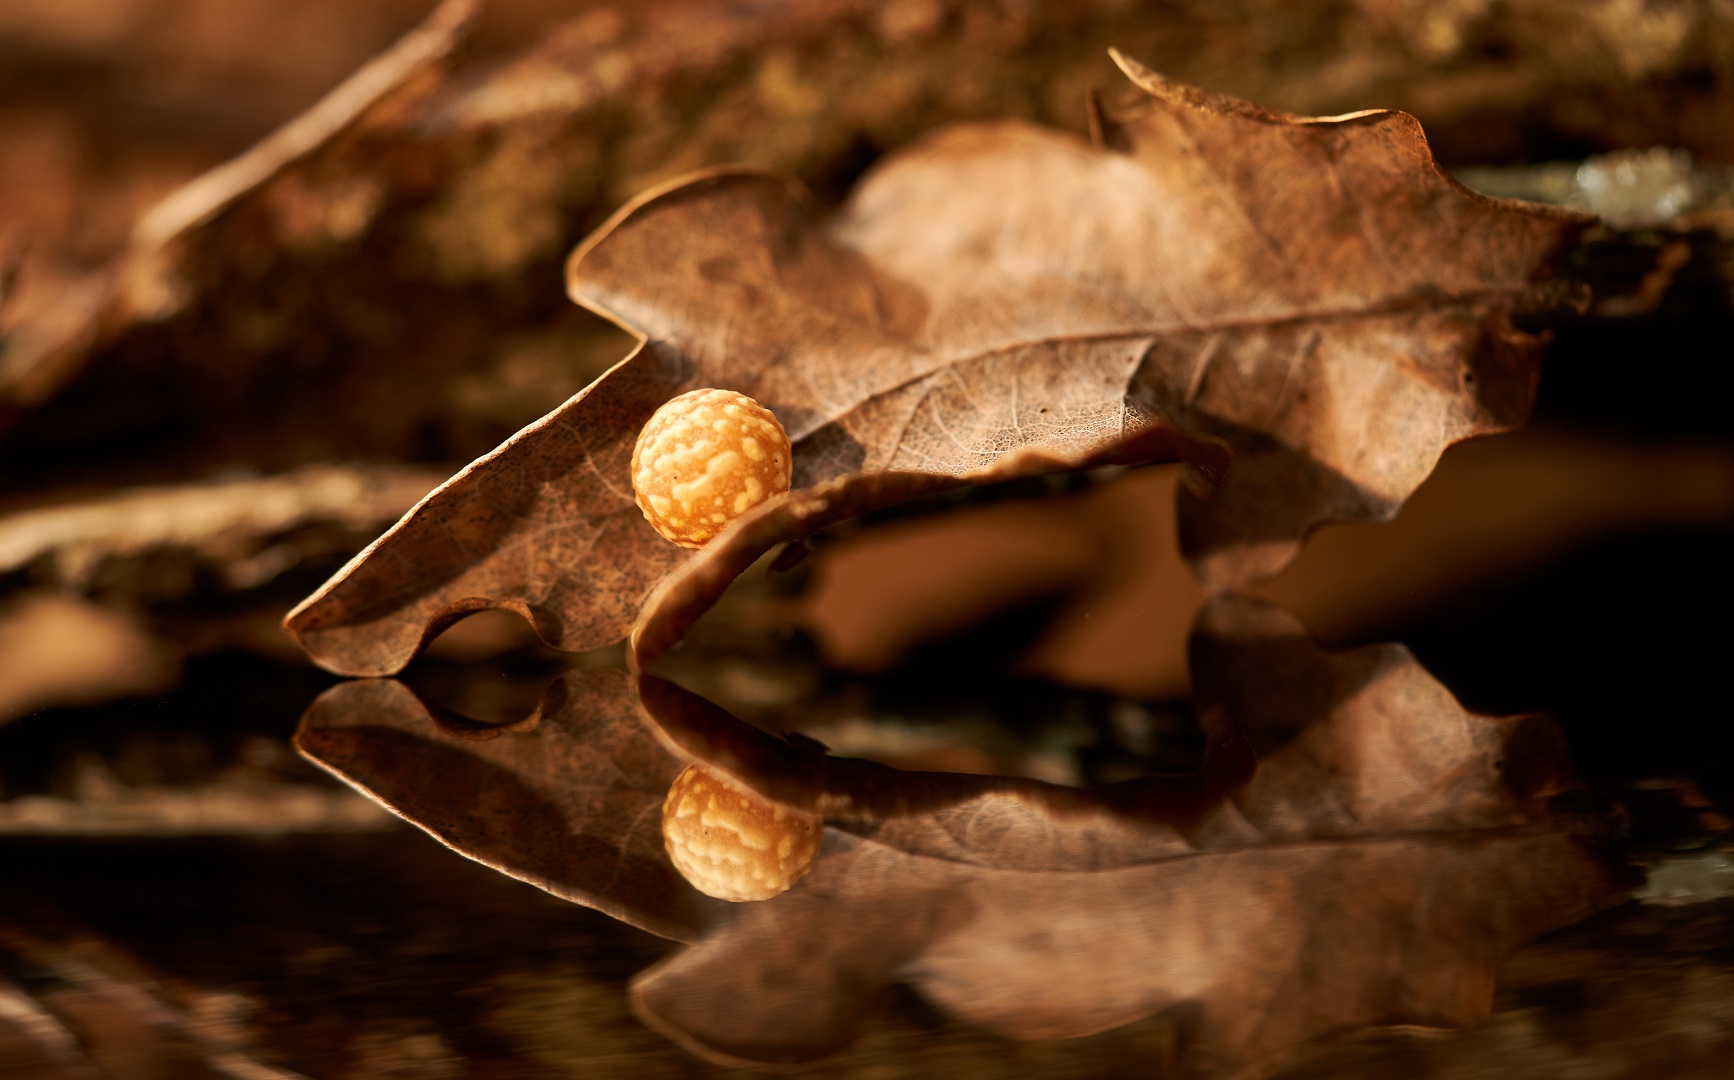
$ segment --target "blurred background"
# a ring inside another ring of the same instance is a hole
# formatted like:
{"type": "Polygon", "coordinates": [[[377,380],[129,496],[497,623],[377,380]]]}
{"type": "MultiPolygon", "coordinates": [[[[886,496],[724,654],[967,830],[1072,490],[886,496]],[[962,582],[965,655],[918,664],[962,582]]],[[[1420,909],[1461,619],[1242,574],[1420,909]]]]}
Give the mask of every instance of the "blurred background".
{"type": "MultiPolygon", "coordinates": [[[[1726,842],[1734,789],[1728,698],[1734,484],[1734,9],[1716,0],[1246,0],[598,2],[495,0],[475,12],[413,0],[0,0],[0,853],[0,1077],[689,1075],[702,1068],[628,1016],[622,986],[668,946],[459,859],[298,759],[288,741],[301,710],[330,683],[277,628],[281,614],[458,467],[565,399],[630,350],[630,338],[565,301],[559,267],[568,249],[636,191],[710,163],[784,168],[833,204],[879,156],[947,120],[1015,115],[1083,133],[1087,93],[1122,94],[1109,45],[1179,79],[1298,114],[1395,107],[1419,116],[1443,165],[1473,187],[1603,214],[1565,271],[1591,290],[1586,314],[1556,318],[1532,425],[1455,448],[1392,524],[1321,527],[1292,566],[1262,588],[1332,647],[1399,639],[1473,709],[1556,714],[1594,798],[1625,808],[1632,851],[1659,871],[1649,899],[1543,941],[1508,965],[1492,1024],[1458,1041],[1379,1039],[1342,1049],[1286,1075],[1556,1076],[1596,1060],[1612,1075],[1723,1076],[1734,1018],[1734,872],[1726,842]]],[[[1201,600],[1174,548],[1171,469],[1038,482],[940,500],[835,531],[792,573],[748,575],[695,633],[670,673],[748,719],[896,764],[1090,782],[1191,767],[1199,746],[1187,704],[1186,631],[1201,600]]],[[[1061,1044],[1012,1044],[969,1030],[908,996],[894,1000],[836,1075],[1131,1075],[1179,1054],[1160,1021],[1061,1044]]],[[[457,625],[408,676],[424,694],[487,720],[524,716],[561,665],[617,661],[541,650],[514,618],[486,616],[457,625]]]]}

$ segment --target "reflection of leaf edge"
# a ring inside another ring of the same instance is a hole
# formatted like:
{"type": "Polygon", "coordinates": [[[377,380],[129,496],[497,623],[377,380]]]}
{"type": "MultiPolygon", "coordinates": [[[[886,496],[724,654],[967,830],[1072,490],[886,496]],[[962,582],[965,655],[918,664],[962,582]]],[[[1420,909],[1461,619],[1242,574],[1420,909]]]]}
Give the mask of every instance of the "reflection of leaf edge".
{"type": "MultiPolygon", "coordinates": [[[[722,906],[689,887],[667,860],[659,842],[654,863],[662,872],[651,893],[668,899],[667,910],[657,913],[644,905],[610,899],[598,889],[565,883],[521,865],[523,860],[486,852],[486,845],[458,834],[458,828],[417,810],[419,805],[384,793],[377,779],[355,774],[334,759],[330,749],[316,744],[323,721],[326,731],[372,731],[413,740],[424,758],[435,751],[460,755],[464,743],[486,742],[502,736],[532,734],[569,674],[594,680],[608,677],[600,668],[567,673],[553,681],[536,713],[526,720],[506,725],[482,725],[453,735],[453,746],[387,723],[351,722],[344,698],[372,697],[384,692],[392,701],[363,710],[368,714],[444,728],[434,715],[441,710],[428,705],[410,687],[391,679],[350,680],[327,689],[306,709],[292,740],[299,755],[357,792],[464,857],[563,900],[586,907],[661,938],[692,942],[717,918],[722,906]],[[334,720],[324,715],[336,709],[334,720]]],[[[464,764],[494,771],[517,782],[503,765],[464,753],[464,764]]],[[[662,792],[649,792],[647,805],[660,813],[662,792]]],[[[546,812],[561,819],[558,807],[546,806],[546,812]]],[[[678,770],[678,764],[669,759],[669,776],[678,770]]],[[[519,783],[539,803],[543,798],[519,783]]],[[[617,843],[614,848],[623,859],[626,855],[617,843]]],[[[498,788],[499,776],[489,782],[498,788]]]]}

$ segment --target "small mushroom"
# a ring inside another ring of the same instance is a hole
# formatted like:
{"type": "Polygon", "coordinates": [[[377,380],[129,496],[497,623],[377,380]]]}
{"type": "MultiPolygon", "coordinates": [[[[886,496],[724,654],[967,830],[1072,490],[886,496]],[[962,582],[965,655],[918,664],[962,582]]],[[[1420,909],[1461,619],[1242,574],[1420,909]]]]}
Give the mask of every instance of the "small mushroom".
{"type": "Polygon", "coordinates": [[[658,409],[640,432],[631,461],[632,485],[637,504],[655,531],[672,542],[688,548],[699,548],[737,517],[772,496],[788,491],[792,480],[792,454],[789,436],[771,411],[750,397],[732,390],[699,389],[675,397],[658,409]]]}
{"type": "Polygon", "coordinates": [[[666,849],[674,865],[693,886],[707,895],[734,902],[766,900],[785,891],[809,870],[824,834],[820,816],[776,804],[696,762],[686,767],[674,780],[664,803],[662,825],[666,849]]]}

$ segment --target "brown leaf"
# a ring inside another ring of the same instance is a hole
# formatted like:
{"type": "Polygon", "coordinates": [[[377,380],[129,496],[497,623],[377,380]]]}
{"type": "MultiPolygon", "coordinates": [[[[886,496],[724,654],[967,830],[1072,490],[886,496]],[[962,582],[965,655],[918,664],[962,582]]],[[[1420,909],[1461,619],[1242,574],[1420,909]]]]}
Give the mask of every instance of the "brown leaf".
{"type": "MultiPolygon", "coordinates": [[[[1600,859],[1542,804],[1569,774],[1558,735],[1540,718],[1488,718],[1467,713],[1397,645],[1324,655],[1277,609],[1229,600],[1207,608],[1194,639],[1198,712],[1235,722],[1263,755],[1252,783],[1195,826],[1055,812],[1026,790],[998,789],[938,810],[926,807],[869,824],[836,828],[810,874],[774,905],[755,906],[636,980],[633,1002],[645,1021],[699,1052],[727,1061],[806,1061],[846,1047],[875,985],[901,979],[953,1014],[1016,1038],[1084,1035],[1182,1005],[1202,1046],[1232,1072],[1266,1067],[1322,1039],[1373,1025],[1465,1026],[1487,1015],[1497,965],[1524,940],[1604,906],[1620,885],[1600,859]]],[[[833,781],[810,769],[785,779],[776,794],[833,781]]],[[[763,783],[738,753],[724,756],[749,783],[763,783]]]]}
{"type": "Polygon", "coordinates": [[[1039,439],[1121,415],[1163,419],[1227,438],[1244,459],[1209,510],[1189,504],[1185,543],[1207,581],[1228,586],[1274,572],[1309,526],[1323,519],[1389,516],[1453,441],[1520,423],[1535,389],[1535,343],[1510,328],[1509,311],[1559,299],[1534,280],[1590,218],[1473,195],[1437,170],[1414,118],[1384,111],[1321,119],[1277,115],[1171,82],[1118,55],[1116,59],[1150,98],[1136,114],[1107,124],[1105,147],[1091,150],[1070,136],[1014,123],[952,127],[902,152],[868,176],[838,220],[818,225],[787,183],[751,174],[719,175],[645,196],[574,254],[568,276],[573,298],[653,340],[672,342],[714,378],[770,403],[826,475],[837,457],[860,467],[960,469],[989,447],[1039,439]]]}
{"type": "Polygon", "coordinates": [[[310,706],[295,737],[303,754],[461,853],[514,877],[660,936],[689,940],[710,920],[719,903],[695,892],[680,878],[662,850],[660,806],[682,762],[667,754],[639,720],[625,673],[603,669],[578,669],[552,682],[535,714],[520,723],[496,726],[481,724],[432,708],[401,683],[387,680],[350,681],[334,686],[310,706]]]}
{"type": "MultiPolygon", "coordinates": [[[[633,515],[618,460],[656,403],[698,385],[738,388],[772,407],[794,439],[797,488],[881,470],[978,479],[1088,460],[1134,434],[1172,424],[1231,441],[1245,457],[1218,501],[1186,503],[1184,543],[1206,581],[1232,585],[1273,571],[1320,519],[1389,516],[1451,441],[1520,421],[1534,389],[1534,348],[1509,326],[1510,310],[1558,299],[1532,281],[1586,218],[1477,197],[1440,174],[1412,117],[1378,111],[1325,120],[1280,116],[1171,83],[1122,58],[1150,99],[1139,114],[1106,125],[1104,148],[1015,122],[950,128],[892,157],[867,179],[838,219],[821,222],[793,182],[760,172],[715,172],[642,195],[574,253],[567,270],[571,296],[648,340],[646,347],[559,410],[456,478],[288,620],[321,664],[354,675],[395,671],[440,624],[483,605],[523,611],[552,645],[603,644],[675,558],[633,515]]],[[[1206,447],[1174,439],[1186,460],[1208,461],[1206,447]]]]}
{"type": "Polygon", "coordinates": [[[662,581],[645,604],[631,635],[631,657],[638,668],[648,668],[710,608],[734,579],[780,542],[800,541],[823,528],[885,506],[902,503],[970,483],[1062,468],[1079,468],[1131,462],[1188,461],[1192,467],[1181,478],[1205,493],[1218,483],[1228,460],[1219,444],[1194,439],[1165,425],[1153,425],[1094,449],[1080,448],[1070,455],[1053,453],[1037,445],[1004,454],[995,466],[963,476],[931,472],[866,470],[765,502],[743,516],[662,581]]]}
{"type": "MultiPolygon", "coordinates": [[[[608,643],[621,637],[650,590],[691,554],[656,535],[638,511],[628,486],[630,450],[644,421],[668,398],[706,380],[684,359],[653,340],[563,406],[448,481],[287,617],[285,624],[320,665],[344,674],[367,675],[398,671],[430,639],[462,616],[490,606],[523,614],[547,644],[572,651],[608,643]]],[[[756,508],[708,546],[715,549],[727,535],[743,534],[758,552],[836,520],[961,483],[979,483],[1036,471],[1127,462],[1186,461],[1194,465],[1200,485],[1210,485],[1227,464],[1220,442],[1186,435],[1160,424],[1038,432],[972,456],[953,471],[858,471],[807,439],[796,443],[796,482],[832,481],[756,508]]],[[[739,565],[717,584],[718,591],[747,564],[739,565]]]]}
{"type": "Polygon", "coordinates": [[[284,623],[320,665],[347,675],[395,673],[443,628],[477,609],[504,608],[524,615],[547,644],[575,651],[622,637],[649,588],[689,554],[655,535],[637,509],[630,490],[629,459],[637,431],[657,407],[684,387],[689,369],[678,355],[647,344],[558,409],[448,480],[289,615],[284,623]]]}

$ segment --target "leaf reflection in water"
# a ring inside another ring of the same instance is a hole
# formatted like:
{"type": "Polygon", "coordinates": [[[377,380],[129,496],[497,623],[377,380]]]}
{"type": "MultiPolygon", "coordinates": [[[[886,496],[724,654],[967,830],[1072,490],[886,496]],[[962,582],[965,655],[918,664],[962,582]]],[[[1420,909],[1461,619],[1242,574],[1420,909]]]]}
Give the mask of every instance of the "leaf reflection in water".
{"type": "Polygon", "coordinates": [[[344,683],[314,703],[297,738],[302,751],[465,854],[626,922],[691,943],[633,980],[632,1002],[645,1022],[697,1052],[725,1062],[804,1062],[845,1049],[882,986],[903,981],[948,1013],[1016,1039],[1085,1035],[1177,1008],[1193,1045],[1223,1072],[1261,1071],[1322,1040],[1378,1025],[1466,1026],[1488,1015],[1498,965],[1523,942],[1610,904],[1623,884],[1595,849],[1596,821],[1550,813],[1549,799],[1573,783],[1562,740],[1544,718],[1469,714],[1398,645],[1324,653],[1296,622],[1274,607],[1229,597],[1207,606],[1193,633],[1195,705],[1212,749],[1200,774],[1075,790],[1018,778],[905,772],[773,738],[669,683],[615,671],[571,671],[555,682],[532,718],[494,727],[443,714],[394,682],[344,683]],[[827,838],[811,873],[774,901],[730,906],[709,901],[681,881],[664,856],[655,822],[666,783],[694,756],[773,799],[826,812],[827,838]]]}
{"type": "Polygon", "coordinates": [[[685,941],[698,935],[717,903],[689,889],[661,850],[660,805],[680,765],[640,723],[624,672],[582,668],[565,673],[549,685],[536,712],[521,722],[497,725],[479,723],[429,704],[396,680],[357,680],[339,684],[318,697],[303,717],[294,741],[304,755],[457,851],[502,872],[661,936],[685,941]]]}

